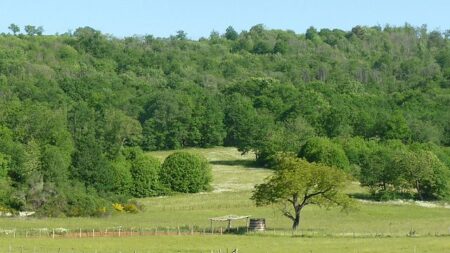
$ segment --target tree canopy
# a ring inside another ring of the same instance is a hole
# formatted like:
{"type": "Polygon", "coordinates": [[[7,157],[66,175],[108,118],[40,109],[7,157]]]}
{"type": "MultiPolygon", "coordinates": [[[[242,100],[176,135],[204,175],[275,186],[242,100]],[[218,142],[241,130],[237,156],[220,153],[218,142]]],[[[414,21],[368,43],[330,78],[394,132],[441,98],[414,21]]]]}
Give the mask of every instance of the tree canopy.
{"type": "Polygon", "coordinates": [[[271,177],[264,183],[256,186],[252,198],[258,206],[270,204],[279,204],[283,215],[292,220],[293,223],[292,228],[297,229],[300,224],[301,212],[303,208],[309,205],[317,205],[322,207],[339,206],[347,210],[351,205],[351,200],[343,191],[348,181],[346,174],[338,169],[317,163],[311,163],[299,158],[288,156],[281,156],[278,159],[275,169],[275,175],[271,177]]]}
{"type": "Polygon", "coordinates": [[[168,38],[156,38],[150,35],[117,38],[90,27],[80,27],[73,32],[57,35],[45,35],[43,26],[28,25],[22,29],[11,23],[11,33],[0,34],[0,185],[0,205],[19,210],[61,211],[65,215],[95,215],[97,208],[81,208],[76,205],[89,204],[98,208],[122,196],[126,197],[162,194],[165,190],[150,182],[160,181],[156,165],[147,159],[129,157],[127,149],[143,151],[224,145],[237,147],[241,152],[254,152],[260,164],[270,166],[278,152],[292,152],[309,161],[319,162],[338,167],[351,174],[378,196],[404,196],[427,199],[442,199],[448,196],[450,157],[450,39],[444,33],[406,24],[400,27],[357,26],[348,31],[310,28],[301,35],[291,31],[271,30],[260,24],[238,33],[231,27],[194,42],[183,30],[168,38]],[[406,175],[423,167],[420,180],[406,175]],[[147,189],[134,186],[138,181],[147,189]],[[67,193],[74,187],[74,196],[67,193]],[[59,203],[54,209],[47,207],[59,203]]]}

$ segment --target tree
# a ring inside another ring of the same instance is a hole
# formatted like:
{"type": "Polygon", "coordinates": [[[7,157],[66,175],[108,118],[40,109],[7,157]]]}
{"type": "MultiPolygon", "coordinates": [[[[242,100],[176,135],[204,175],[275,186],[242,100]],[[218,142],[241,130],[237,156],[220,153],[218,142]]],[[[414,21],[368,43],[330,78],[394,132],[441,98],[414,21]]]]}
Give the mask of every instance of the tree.
{"type": "Polygon", "coordinates": [[[44,30],[42,26],[37,27],[30,25],[26,25],[24,29],[27,34],[27,35],[31,36],[36,35],[43,35],[41,34],[45,31],[44,30]]]}
{"type": "Polygon", "coordinates": [[[8,156],[4,154],[0,153],[0,179],[6,177],[9,170],[9,160],[10,160],[8,156]]]}
{"type": "Polygon", "coordinates": [[[309,205],[317,205],[321,207],[339,206],[347,210],[351,205],[352,199],[342,192],[347,183],[347,175],[338,169],[324,165],[315,163],[310,163],[305,160],[290,156],[282,155],[278,159],[275,169],[275,174],[264,183],[256,186],[251,199],[255,201],[257,206],[272,204],[280,204],[280,208],[283,215],[293,221],[292,229],[295,230],[299,227],[301,219],[301,212],[303,208],[309,205]]]}
{"type": "Polygon", "coordinates": [[[20,27],[17,25],[13,23],[7,28],[12,31],[15,36],[19,31],[20,33],[20,27]]]}
{"type": "Polygon", "coordinates": [[[194,193],[202,191],[209,190],[210,186],[209,184],[212,180],[211,169],[206,159],[202,156],[185,152],[176,152],[167,157],[163,163],[160,175],[161,182],[166,186],[175,192],[194,193]]]}
{"type": "Polygon", "coordinates": [[[239,35],[238,34],[232,26],[228,26],[226,29],[225,36],[226,39],[231,40],[235,40],[237,39],[239,35]]]}
{"type": "Polygon", "coordinates": [[[186,32],[182,30],[178,30],[176,33],[175,38],[178,40],[186,40],[187,38],[187,34],[186,32]]]}
{"type": "Polygon", "coordinates": [[[394,158],[394,165],[401,170],[402,176],[408,184],[403,187],[410,188],[414,188],[416,191],[418,196],[421,200],[438,199],[442,199],[449,195],[450,188],[447,182],[449,178],[448,168],[442,163],[436,155],[429,151],[419,150],[413,150],[400,153],[394,158]]]}
{"type": "Polygon", "coordinates": [[[159,181],[159,175],[161,167],[160,161],[153,157],[144,155],[139,149],[136,149],[127,155],[131,160],[132,165],[131,169],[131,173],[133,180],[133,186],[131,190],[132,195],[136,197],[143,197],[156,196],[162,193],[162,188],[159,181]]]}
{"type": "Polygon", "coordinates": [[[383,137],[387,139],[399,139],[406,142],[410,140],[411,134],[411,132],[406,120],[403,115],[399,112],[395,112],[391,117],[389,117],[385,123],[383,131],[383,137]]]}
{"type": "Polygon", "coordinates": [[[124,155],[119,155],[112,163],[112,169],[110,177],[112,177],[113,189],[112,189],[115,193],[120,194],[126,195],[134,193],[136,188],[138,189],[137,184],[133,184],[133,178],[131,172],[132,165],[131,161],[126,159],[124,155]]]}
{"type": "Polygon", "coordinates": [[[304,158],[310,162],[319,162],[325,164],[329,166],[334,166],[346,170],[349,168],[350,164],[348,159],[342,147],[338,144],[333,142],[329,139],[324,137],[313,137],[307,141],[300,151],[299,156],[304,158]]]}

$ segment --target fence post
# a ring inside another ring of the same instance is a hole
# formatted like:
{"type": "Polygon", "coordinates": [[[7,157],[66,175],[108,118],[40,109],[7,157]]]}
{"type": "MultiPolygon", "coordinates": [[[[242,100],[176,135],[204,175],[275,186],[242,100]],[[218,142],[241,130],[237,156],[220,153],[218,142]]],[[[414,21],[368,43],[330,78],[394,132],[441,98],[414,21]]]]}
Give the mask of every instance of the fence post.
{"type": "Polygon", "coordinates": [[[223,228],[221,226],[220,231],[221,236],[223,233],[223,228]]]}
{"type": "Polygon", "coordinates": [[[79,232],[79,238],[83,237],[82,236],[82,232],[80,227],[79,232]]]}
{"type": "Polygon", "coordinates": [[[180,235],[180,227],[178,225],[177,230],[177,234],[180,235]]]}
{"type": "Polygon", "coordinates": [[[194,226],[191,226],[191,235],[195,234],[194,233],[194,226]]]}
{"type": "Polygon", "coordinates": [[[92,230],[93,232],[92,236],[94,239],[95,235],[95,229],[92,230]]]}
{"type": "Polygon", "coordinates": [[[56,238],[55,237],[55,232],[53,227],[52,232],[52,239],[56,238]]]}
{"type": "Polygon", "coordinates": [[[118,235],[120,238],[121,234],[121,228],[119,227],[118,235]]]}

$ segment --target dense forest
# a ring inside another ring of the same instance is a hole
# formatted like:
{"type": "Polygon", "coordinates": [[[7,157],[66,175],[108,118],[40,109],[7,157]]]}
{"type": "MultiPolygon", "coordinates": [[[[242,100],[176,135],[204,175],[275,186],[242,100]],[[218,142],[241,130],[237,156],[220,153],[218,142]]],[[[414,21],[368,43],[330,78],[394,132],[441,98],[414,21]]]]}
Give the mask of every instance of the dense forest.
{"type": "Polygon", "coordinates": [[[279,152],[291,152],[312,162],[321,162],[341,169],[370,188],[373,196],[381,199],[403,197],[434,200],[448,198],[450,175],[450,32],[428,31],[425,26],[417,28],[407,25],[400,27],[355,27],[349,31],[310,28],[303,34],[287,31],[266,29],[263,25],[255,25],[248,31],[236,32],[231,26],[222,33],[213,31],[208,38],[191,41],[183,30],[168,38],[156,38],[150,35],[117,38],[88,27],[59,35],[42,35],[43,27],[27,26],[23,34],[16,25],[10,25],[11,33],[0,35],[0,209],[35,210],[44,215],[97,215],[117,201],[125,201],[131,197],[156,196],[170,192],[161,182],[161,163],[143,152],[150,150],[177,149],[187,147],[234,146],[243,152],[254,152],[261,166],[271,166],[273,155],[279,152]]]}

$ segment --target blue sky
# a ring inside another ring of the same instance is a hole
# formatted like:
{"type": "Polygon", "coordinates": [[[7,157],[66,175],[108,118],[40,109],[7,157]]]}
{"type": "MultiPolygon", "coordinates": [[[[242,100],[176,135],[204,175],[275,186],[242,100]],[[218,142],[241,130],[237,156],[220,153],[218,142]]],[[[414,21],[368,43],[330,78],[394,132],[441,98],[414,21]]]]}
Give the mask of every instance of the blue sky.
{"type": "Polygon", "coordinates": [[[293,30],[299,33],[304,33],[307,28],[311,26],[318,28],[338,28],[347,30],[356,25],[402,25],[406,22],[416,27],[426,23],[430,30],[437,29],[444,31],[450,28],[450,0],[430,0],[426,1],[414,0],[311,0],[307,1],[303,0],[228,0],[224,1],[202,0],[80,0],[67,1],[60,0],[0,0],[0,32],[8,32],[9,23],[15,23],[22,27],[28,24],[45,27],[45,34],[63,33],[81,26],[90,26],[103,32],[119,37],[149,34],[159,37],[165,37],[175,34],[179,29],[187,32],[189,38],[196,39],[209,36],[210,32],[214,30],[222,33],[230,24],[237,30],[247,30],[254,25],[262,23],[268,28],[293,30]]]}

